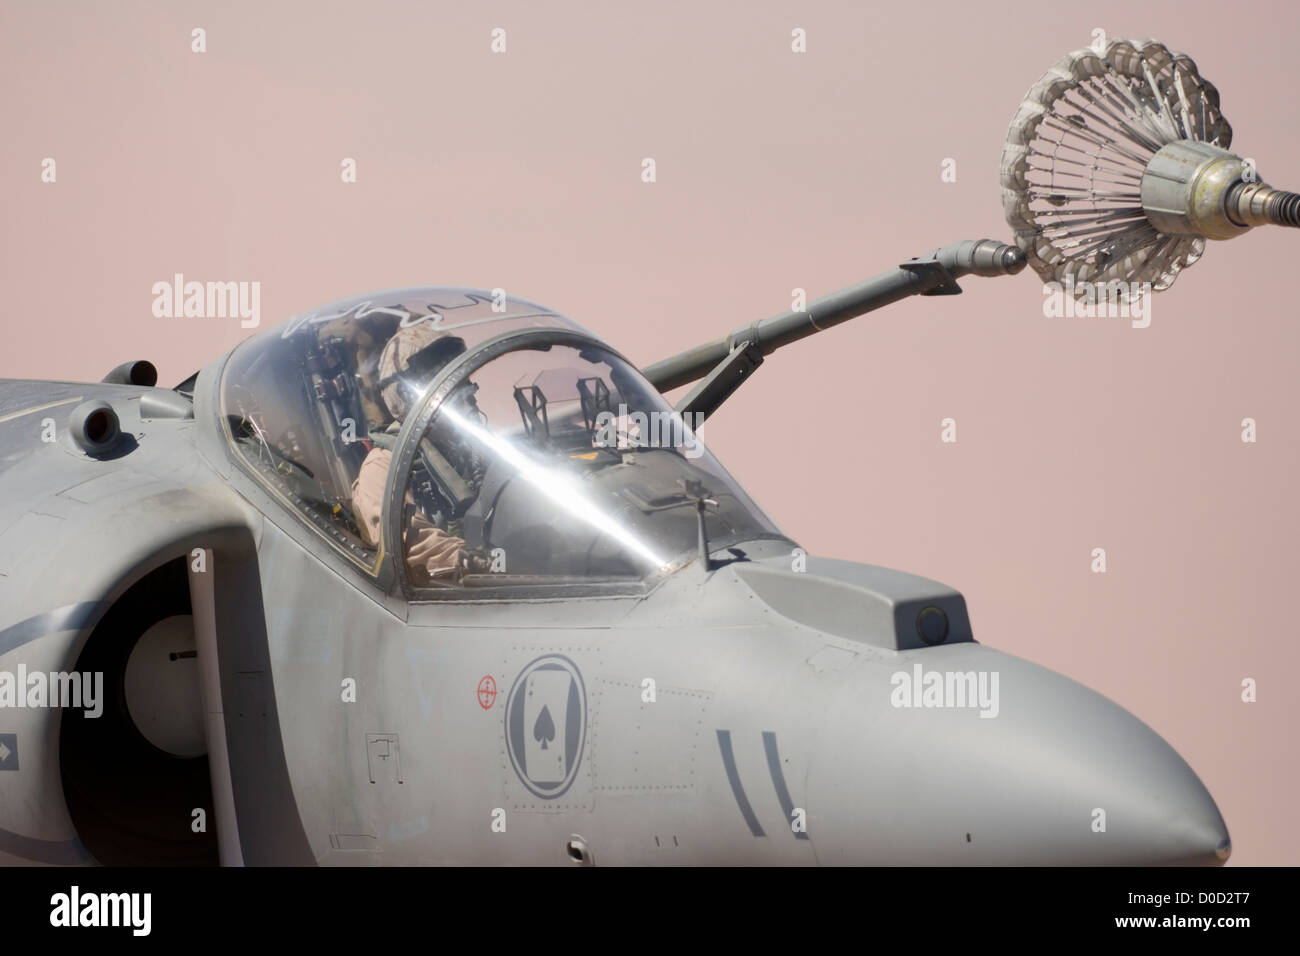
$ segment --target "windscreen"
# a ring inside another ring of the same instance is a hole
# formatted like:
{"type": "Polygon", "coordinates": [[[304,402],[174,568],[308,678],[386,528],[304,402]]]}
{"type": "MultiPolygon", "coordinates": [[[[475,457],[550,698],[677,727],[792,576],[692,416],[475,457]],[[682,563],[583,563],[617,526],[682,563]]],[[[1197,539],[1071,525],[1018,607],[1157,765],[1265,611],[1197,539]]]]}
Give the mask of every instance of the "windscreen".
{"type": "Polygon", "coordinates": [[[433,589],[636,582],[674,570],[699,555],[701,532],[711,552],[754,539],[783,537],[705,448],[694,431],[633,368],[604,348],[551,344],[508,351],[467,375],[449,391],[421,436],[406,484],[402,529],[408,575],[414,586],[433,589]]]}

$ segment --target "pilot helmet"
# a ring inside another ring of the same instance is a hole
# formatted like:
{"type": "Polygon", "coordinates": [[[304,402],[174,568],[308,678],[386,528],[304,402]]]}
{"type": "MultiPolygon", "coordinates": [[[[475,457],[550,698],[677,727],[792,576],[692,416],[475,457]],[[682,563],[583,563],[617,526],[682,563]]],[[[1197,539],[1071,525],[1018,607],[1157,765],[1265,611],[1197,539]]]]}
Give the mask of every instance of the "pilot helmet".
{"type": "Polygon", "coordinates": [[[401,421],[431,382],[452,360],[466,351],[466,345],[463,339],[440,330],[428,322],[421,322],[400,329],[385,345],[379,361],[379,386],[385,403],[395,419],[401,421]]]}

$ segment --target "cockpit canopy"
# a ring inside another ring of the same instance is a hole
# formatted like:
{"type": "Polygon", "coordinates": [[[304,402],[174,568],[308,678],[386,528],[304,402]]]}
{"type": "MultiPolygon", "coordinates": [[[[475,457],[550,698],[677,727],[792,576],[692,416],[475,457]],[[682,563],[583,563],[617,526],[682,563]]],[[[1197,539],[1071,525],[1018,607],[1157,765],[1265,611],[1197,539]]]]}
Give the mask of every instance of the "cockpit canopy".
{"type": "Polygon", "coordinates": [[[360,296],[299,316],[249,339],[232,353],[221,378],[221,414],[238,462],[279,499],[369,574],[378,574],[386,553],[394,555],[412,592],[433,596],[501,588],[631,584],[637,586],[692,559],[698,553],[701,519],[710,550],[781,535],[702,445],[693,431],[631,365],[572,321],[533,303],[479,290],[426,287],[360,296]]]}

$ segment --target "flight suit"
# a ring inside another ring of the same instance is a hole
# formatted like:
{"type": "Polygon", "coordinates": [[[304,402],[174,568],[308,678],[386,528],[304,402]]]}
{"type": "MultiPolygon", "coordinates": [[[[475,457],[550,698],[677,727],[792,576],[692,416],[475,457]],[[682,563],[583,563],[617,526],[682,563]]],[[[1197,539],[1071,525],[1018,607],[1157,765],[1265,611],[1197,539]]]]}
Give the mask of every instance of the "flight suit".
{"type": "MultiPolygon", "coordinates": [[[[415,584],[426,584],[435,577],[457,567],[464,540],[436,527],[417,508],[403,532],[403,544],[408,570],[415,584]]],[[[393,452],[376,446],[368,453],[352,486],[353,514],[363,538],[371,547],[377,547],[381,534],[384,489],[393,452]]],[[[409,488],[406,493],[407,505],[415,505],[409,488]]]]}

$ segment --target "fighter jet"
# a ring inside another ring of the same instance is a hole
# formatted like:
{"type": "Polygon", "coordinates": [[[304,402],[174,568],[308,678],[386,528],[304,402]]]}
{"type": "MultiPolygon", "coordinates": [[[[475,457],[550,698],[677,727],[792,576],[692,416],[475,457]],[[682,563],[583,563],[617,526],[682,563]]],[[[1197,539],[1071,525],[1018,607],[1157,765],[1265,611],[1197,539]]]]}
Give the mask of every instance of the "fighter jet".
{"type": "Polygon", "coordinates": [[[1158,43],[1074,53],[1050,75],[1052,97],[1012,123],[1002,177],[1016,242],[957,242],[819,300],[639,370],[601,337],[555,311],[495,289],[411,288],[367,294],[311,310],[256,334],[169,390],[144,360],[117,367],[100,384],[0,381],[0,861],[8,864],[355,865],[402,864],[1220,864],[1231,852],[1225,821],[1198,776],[1157,733],[1108,699],[1060,675],[977,642],[962,594],[940,583],[894,570],[812,556],[760,509],[699,438],[702,423],[780,348],[909,295],[955,295],[962,277],[1016,275],[1028,262],[1046,278],[1167,283],[1214,237],[1268,221],[1294,225],[1296,198],[1247,177],[1216,121],[1217,93],[1158,43]],[[1037,177],[1034,157],[1076,155],[1034,146],[1048,129],[1095,140],[1093,114],[1144,147],[1145,165],[1086,230],[1056,214],[1103,198],[1037,177]],[[675,406],[663,394],[695,383],[675,406]]]}

